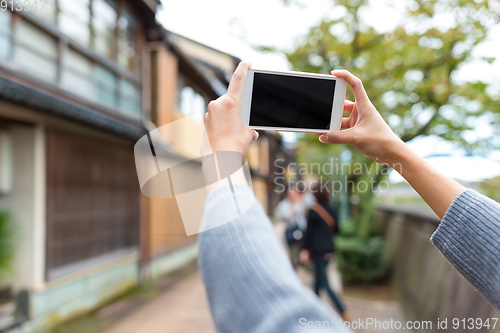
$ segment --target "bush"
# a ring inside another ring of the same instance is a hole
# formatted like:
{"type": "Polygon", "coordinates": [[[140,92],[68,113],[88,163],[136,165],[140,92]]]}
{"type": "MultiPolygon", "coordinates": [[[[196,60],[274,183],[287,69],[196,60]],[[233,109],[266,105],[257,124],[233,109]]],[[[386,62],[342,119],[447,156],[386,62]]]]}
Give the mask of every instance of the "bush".
{"type": "Polygon", "coordinates": [[[14,257],[15,246],[14,241],[14,231],[8,214],[4,212],[0,212],[0,281],[10,272],[12,271],[12,261],[14,257]]]}
{"type": "Polygon", "coordinates": [[[388,265],[384,258],[385,244],[384,239],[380,237],[371,237],[366,240],[355,236],[336,236],[336,242],[337,264],[344,281],[349,282],[371,282],[383,279],[386,275],[388,270],[388,265]]]}
{"type": "Polygon", "coordinates": [[[346,219],[340,223],[339,228],[339,234],[345,237],[354,237],[356,234],[356,226],[354,222],[350,219],[346,219]]]}

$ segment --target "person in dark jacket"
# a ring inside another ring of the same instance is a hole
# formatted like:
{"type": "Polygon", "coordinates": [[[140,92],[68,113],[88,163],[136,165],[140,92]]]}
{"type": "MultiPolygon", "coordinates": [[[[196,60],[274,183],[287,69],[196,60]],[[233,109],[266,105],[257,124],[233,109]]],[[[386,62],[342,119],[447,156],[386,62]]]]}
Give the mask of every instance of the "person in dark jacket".
{"type": "Polygon", "coordinates": [[[349,315],[340,299],[331,288],[328,279],[327,270],[327,266],[335,250],[334,246],[333,237],[338,230],[337,215],[335,209],[329,205],[330,192],[326,186],[318,184],[311,189],[317,201],[309,211],[307,223],[307,230],[304,243],[304,248],[300,255],[302,263],[306,265],[312,260],[315,268],[315,293],[319,295],[319,292],[323,287],[328,293],[335,306],[344,320],[350,320],[349,315]]]}

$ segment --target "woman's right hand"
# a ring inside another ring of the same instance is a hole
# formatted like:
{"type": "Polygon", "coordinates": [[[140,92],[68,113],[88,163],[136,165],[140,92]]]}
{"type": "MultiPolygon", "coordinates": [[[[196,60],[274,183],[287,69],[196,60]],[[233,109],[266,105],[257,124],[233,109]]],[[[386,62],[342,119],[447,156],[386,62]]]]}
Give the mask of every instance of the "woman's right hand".
{"type": "Polygon", "coordinates": [[[454,180],[439,173],[422,158],[415,153],[400,139],[396,136],[370,101],[363,87],[361,80],[349,72],[344,70],[332,71],[333,76],[344,79],[352,88],[355,96],[355,102],[346,101],[344,105],[344,111],[350,113],[350,117],[342,119],[342,126],[343,130],[330,132],[321,136],[320,141],[327,143],[350,144],[367,156],[382,164],[386,164],[392,167],[404,177],[441,219],[445,212],[458,194],[465,190],[463,186],[454,180]]]}
{"type": "Polygon", "coordinates": [[[403,141],[399,139],[391,129],[371,102],[368,97],[360,79],[355,76],[347,70],[335,70],[330,73],[334,76],[343,79],[352,87],[355,97],[355,102],[346,100],[344,104],[344,111],[351,115],[347,118],[343,118],[341,128],[344,130],[330,132],[320,136],[320,141],[324,143],[339,144],[347,144],[351,145],[368,157],[372,158],[379,163],[391,165],[397,162],[394,155],[406,146],[403,141]]]}

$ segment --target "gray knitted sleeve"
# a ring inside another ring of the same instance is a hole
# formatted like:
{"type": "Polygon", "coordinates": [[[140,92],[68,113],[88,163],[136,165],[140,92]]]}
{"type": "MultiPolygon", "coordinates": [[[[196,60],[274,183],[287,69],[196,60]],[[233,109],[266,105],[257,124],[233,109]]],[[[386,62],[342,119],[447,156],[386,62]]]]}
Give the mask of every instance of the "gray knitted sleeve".
{"type": "MultiPolygon", "coordinates": [[[[199,234],[199,265],[206,288],[209,302],[217,331],[221,333],[248,332],[262,333],[271,332],[303,332],[306,326],[322,325],[325,330],[311,329],[315,332],[330,331],[337,326],[342,326],[339,316],[327,305],[303,285],[294,271],[276,235],[268,218],[249,187],[235,184],[233,194],[228,186],[217,189],[206,199],[203,224],[216,220],[226,220],[232,205],[237,201],[255,200],[250,209],[232,221],[199,234]]],[[[346,333],[350,330],[338,330],[346,333]]]]}
{"type": "Polygon", "coordinates": [[[442,221],[432,236],[431,241],[460,273],[500,311],[500,204],[487,197],[472,190],[466,190],[456,197],[448,209],[442,221]]]}

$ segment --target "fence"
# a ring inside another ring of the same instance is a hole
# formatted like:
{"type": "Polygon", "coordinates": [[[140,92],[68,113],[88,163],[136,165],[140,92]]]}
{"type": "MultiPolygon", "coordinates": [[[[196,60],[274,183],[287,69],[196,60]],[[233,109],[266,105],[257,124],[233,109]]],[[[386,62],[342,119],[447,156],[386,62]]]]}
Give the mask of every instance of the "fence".
{"type": "Polygon", "coordinates": [[[422,330],[417,332],[475,332],[496,333],[500,332],[500,313],[493,308],[482,295],[477,292],[468,281],[464,279],[429,241],[430,237],[437,227],[440,221],[433,213],[422,208],[397,208],[385,206],[377,206],[377,216],[379,231],[385,236],[387,243],[386,256],[392,267],[392,282],[401,301],[407,320],[418,321],[432,321],[432,330],[422,330]],[[469,318],[473,318],[475,322],[479,317],[484,324],[488,317],[490,326],[476,327],[469,329],[469,318]],[[437,329],[437,320],[441,322],[447,318],[447,329],[437,329]],[[495,321],[490,318],[499,318],[495,328],[492,327],[495,321]]]}

